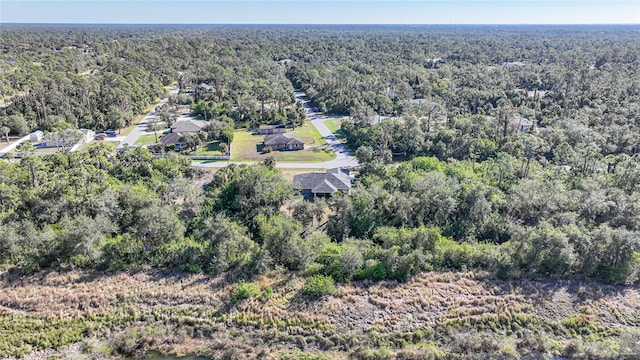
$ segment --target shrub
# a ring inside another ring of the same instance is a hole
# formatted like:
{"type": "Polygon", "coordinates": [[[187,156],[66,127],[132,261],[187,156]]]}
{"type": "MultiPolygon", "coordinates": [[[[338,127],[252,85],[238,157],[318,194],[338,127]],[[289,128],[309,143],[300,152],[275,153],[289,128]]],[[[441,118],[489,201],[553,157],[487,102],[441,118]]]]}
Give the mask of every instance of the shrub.
{"type": "Polygon", "coordinates": [[[386,270],[384,264],[377,260],[373,259],[370,259],[365,262],[365,265],[358,275],[358,279],[367,279],[376,281],[386,279],[388,274],[386,270]]]}
{"type": "Polygon", "coordinates": [[[337,290],[334,284],[334,281],[332,277],[323,275],[314,275],[306,280],[304,286],[303,292],[307,295],[315,297],[319,297],[323,296],[327,294],[336,294],[337,290]]]}
{"type": "Polygon", "coordinates": [[[260,291],[256,285],[252,283],[248,283],[244,281],[240,281],[233,284],[232,287],[232,297],[231,299],[234,303],[239,301],[260,295],[260,291]]]}
{"type": "Polygon", "coordinates": [[[322,272],[323,274],[331,277],[337,281],[343,283],[350,281],[362,269],[363,263],[362,254],[356,247],[345,244],[338,245],[334,243],[326,244],[317,260],[323,265],[322,272]]]}

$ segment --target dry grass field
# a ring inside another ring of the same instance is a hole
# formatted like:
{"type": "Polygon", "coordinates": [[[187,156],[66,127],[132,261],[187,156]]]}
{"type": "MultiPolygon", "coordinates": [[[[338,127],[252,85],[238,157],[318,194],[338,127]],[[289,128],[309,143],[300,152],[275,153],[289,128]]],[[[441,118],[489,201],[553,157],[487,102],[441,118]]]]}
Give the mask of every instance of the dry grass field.
{"type": "Polygon", "coordinates": [[[250,280],[260,294],[238,301],[232,295],[232,281],[200,274],[147,272],[90,274],[75,271],[20,277],[4,273],[0,282],[0,358],[15,356],[45,358],[51,355],[96,358],[140,355],[150,350],[181,354],[192,353],[240,358],[293,359],[347,358],[378,359],[468,358],[499,354],[503,359],[540,354],[598,358],[637,354],[640,349],[640,290],[636,287],[603,286],[572,281],[502,281],[484,278],[471,272],[427,273],[403,284],[392,282],[357,282],[339,287],[336,295],[313,300],[302,295],[303,275],[269,274],[250,280]]]}

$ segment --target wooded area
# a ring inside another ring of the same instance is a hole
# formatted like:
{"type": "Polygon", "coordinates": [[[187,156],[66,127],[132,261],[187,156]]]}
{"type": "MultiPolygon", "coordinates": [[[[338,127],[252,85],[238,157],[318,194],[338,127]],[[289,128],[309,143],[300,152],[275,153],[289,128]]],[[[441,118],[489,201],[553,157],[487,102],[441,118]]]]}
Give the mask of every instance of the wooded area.
{"type": "Polygon", "coordinates": [[[115,154],[100,144],[83,152],[0,161],[0,267],[25,274],[45,269],[141,269],[152,267],[227,276],[234,282],[276,270],[313,276],[306,293],[313,297],[334,292],[333,284],[361,280],[394,280],[405,282],[424,271],[479,270],[501,279],[538,278],[594,279],[611,284],[634,284],[640,279],[640,39],[634,26],[379,27],[279,26],[151,27],[35,27],[13,25],[0,29],[0,93],[6,105],[0,109],[3,135],[23,135],[34,129],[51,130],[62,124],[96,129],[124,127],[172,83],[192,92],[169,100],[191,104],[194,111],[240,128],[267,124],[300,124],[306,114],[293,95],[293,88],[304,90],[317,111],[347,116],[341,131],[361,165],[351,193],[314,201],[303,199],[269,160],[255,166],[233,165],[217,171],[202,187],[207,174],[179,155],[156,159],[144,147],[115,154]]]}

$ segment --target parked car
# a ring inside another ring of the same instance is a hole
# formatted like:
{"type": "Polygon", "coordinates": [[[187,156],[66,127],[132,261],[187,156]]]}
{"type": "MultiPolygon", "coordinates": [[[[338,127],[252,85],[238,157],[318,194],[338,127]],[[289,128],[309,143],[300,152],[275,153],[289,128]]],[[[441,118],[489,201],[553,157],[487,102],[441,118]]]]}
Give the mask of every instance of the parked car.
{"type": "Polygon", "coordinates": [[[96,140],[106,140],[104,139],[108,136],[106,134],[100,133],[101,134],[96,134],[94,138],[96,140]]]}
{"type": "Polygon", "coordinates": [[[117,134],[115,130],[111,129],[106,129],[108,130],[104,130],[103,133],[106,134],[106,137],[112,138],[117,136],[117,134]]]}

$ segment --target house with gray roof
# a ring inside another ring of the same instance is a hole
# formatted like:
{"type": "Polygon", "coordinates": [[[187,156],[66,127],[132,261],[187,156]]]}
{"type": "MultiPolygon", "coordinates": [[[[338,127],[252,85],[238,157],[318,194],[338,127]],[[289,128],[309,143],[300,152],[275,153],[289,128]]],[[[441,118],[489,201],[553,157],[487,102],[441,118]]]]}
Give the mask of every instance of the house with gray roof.
{"type": "Polygon", "coordinates": [[[164,145],[174,145],[174,150],[179,151],[188,147],[185,141],[185,135],[181,133],[170,133],[165,135],[164,135],[160,138],[159,142],[164,145]]]}
{"type": "Polygon", "coordinates": [[[298,188],[305,197],[323,197],[330,196],[335,192],[348,193],[351,188],[351,179],[348,173],[341,169],[330,169],[325,173],[306,173],[293,176],[293,185],[298,188]]]}
{"type": "Polygon", "coordinates": [[[263,143],[265,147],[269,147],[273,150],[300,150],[304,149],[305,142],[292,134],[285,133],[281,134],[277,134],[269,135],[265,136],[263,143]]]}
{"type": "Polygon", "coordinates": [[[533,127],[533,122],[523,117],[519,116],[509,117],[508,120],[509,124],[514,128],[516,128],[519,132],[523,132],[527,131],[533,127]]]}
{"type": "Polygon", "coordinates": [[[265,135],[278,134],[285,133],[286,129],[285,130],[285,125],[260,125],[259,130],[260,135],[265,135]]]}
{"type": "Polygon", "coordinates": [[[191,134],[196,134],[203,130],[209,123],[206,121],[189,119],[191,120],[178,121],[174,123],[171,127],[171,131],[174,133],[191,134]]]}

